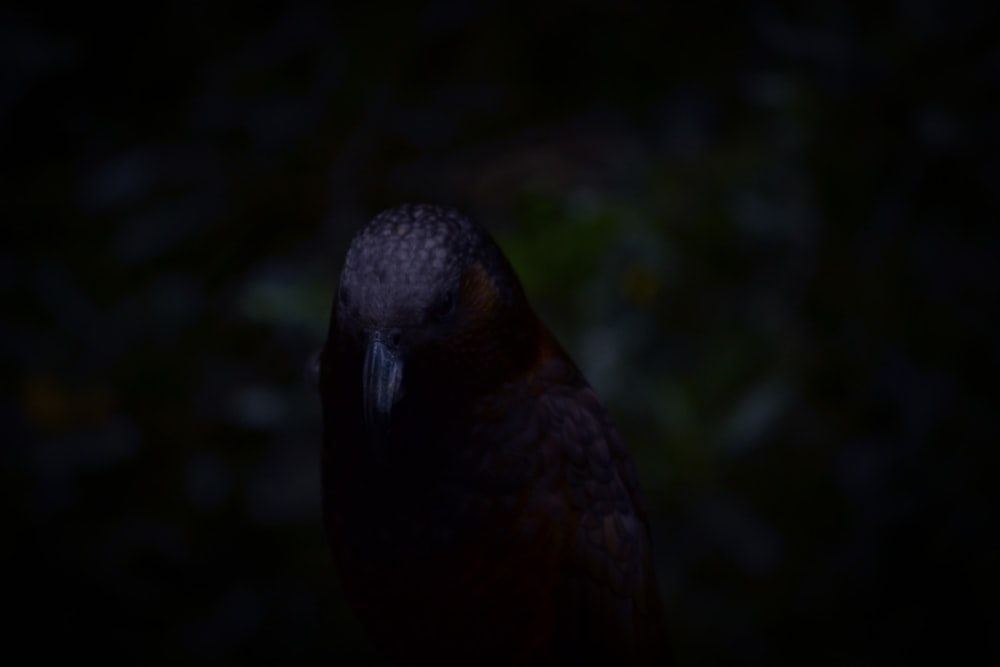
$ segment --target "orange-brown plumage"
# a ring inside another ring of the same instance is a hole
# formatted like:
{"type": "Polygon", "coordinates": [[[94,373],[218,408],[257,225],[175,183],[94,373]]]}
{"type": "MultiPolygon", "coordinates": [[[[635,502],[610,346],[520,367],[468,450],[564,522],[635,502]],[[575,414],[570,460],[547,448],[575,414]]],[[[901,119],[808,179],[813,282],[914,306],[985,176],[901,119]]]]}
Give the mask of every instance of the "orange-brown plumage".
{"type": "Polygon", "coordinates": [[[321,367],[321,389],[324,412],[324,500],[327,529],[337,566],[350,603],[380,649],[397,664],[441,663],[559,665],[607,659],[619,664],[666,664],[668,657],[646,523],[634,469],[609,416],[569,358],[532,311],[511,268],[485,232],[453,211],[429,206],[406,206],[382,213],[359,233],[348,252],[321,367]]]}

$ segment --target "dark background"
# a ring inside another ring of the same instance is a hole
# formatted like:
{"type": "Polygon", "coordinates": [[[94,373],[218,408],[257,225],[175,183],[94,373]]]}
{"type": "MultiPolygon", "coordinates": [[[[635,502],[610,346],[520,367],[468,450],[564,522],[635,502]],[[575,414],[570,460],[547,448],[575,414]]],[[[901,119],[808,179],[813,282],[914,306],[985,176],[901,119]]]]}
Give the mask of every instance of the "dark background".
{"type": "Polygon", "coordinates": [[[900,0],[893,3],[623,3],[397,2],[364,9],[295,1],[264,11],[247,3],[24,6],[0,10],[0,113],[3,204],[0,261],[4,527],[5,642],[40,658],[64,653],[138,664],[321,664],[375,653],[342,601],[318,515],[319,405],[302,369],[325,335],[333,286],[351,233],[378,210],[407,200],[458,206],[494,230],[541,312],[607,402],[635,456],[652,513],[657,565],[681,665],[905,664],[920,659],[998,658],[996,514],[991,504],[998,432],[994,399],[998,183],[1000,179],[1000,45],[990,4],[900,0]]]}

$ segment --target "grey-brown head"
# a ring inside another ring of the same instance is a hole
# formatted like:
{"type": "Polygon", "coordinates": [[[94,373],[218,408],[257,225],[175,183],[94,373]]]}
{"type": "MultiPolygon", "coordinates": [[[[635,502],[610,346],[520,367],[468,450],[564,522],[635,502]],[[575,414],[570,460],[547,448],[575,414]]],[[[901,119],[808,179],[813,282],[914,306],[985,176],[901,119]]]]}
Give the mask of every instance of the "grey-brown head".
{"type": "Polygon", "coordinates": [[[372,439],[383,440],[395,405],[405,394],[406,385],[448,382],[452,391],[493,382],[524,356],[537,324],[513,270],[486,231],[452,209],[427,205],[405,205],[383,211],[357,233],[350,245],[340,279],[333,321],[341,355],[363,355],[358,389],[363,393],[364,415],[372,439]]]}

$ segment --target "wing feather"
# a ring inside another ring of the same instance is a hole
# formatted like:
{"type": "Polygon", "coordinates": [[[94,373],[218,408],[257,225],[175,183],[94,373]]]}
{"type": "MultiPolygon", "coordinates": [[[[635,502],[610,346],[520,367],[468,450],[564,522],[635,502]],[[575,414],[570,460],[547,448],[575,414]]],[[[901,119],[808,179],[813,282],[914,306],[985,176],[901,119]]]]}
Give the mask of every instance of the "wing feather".
{"type": "Polygon", "coordinates": [[[596,664],[596,659],[609,659],[624,665],[669,664],[670,659],[664,632],[663,614],[652,559],[648,525],[635,468],[610,417],[593,392],[576,370],[563,365],[559,376],[545,378],[551,385],[538,396],[544,414],[545,445],[559,454],[563,500],[574,512],[577,532],[563,566],[556,592],[556,608],[561,610],[556,632],[560,653],[596,664]]]}

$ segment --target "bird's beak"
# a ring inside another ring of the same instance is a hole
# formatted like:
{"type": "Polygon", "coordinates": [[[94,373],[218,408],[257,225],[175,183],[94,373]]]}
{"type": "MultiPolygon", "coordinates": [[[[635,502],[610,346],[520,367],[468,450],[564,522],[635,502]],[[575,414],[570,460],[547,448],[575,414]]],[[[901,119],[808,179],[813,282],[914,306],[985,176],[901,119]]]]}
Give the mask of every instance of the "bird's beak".
{"type": "Polygon", "coordinates": [[[364,416],[370,439],[378,446],[382,448],[388,437],[391,413],[393,406],[401,396],[401,383],[403,372],[403,361],[398,347],[390,343],[384,332],[376,330],[370,334],[365,355],[363,374],[363,402],[364,416]]]}

